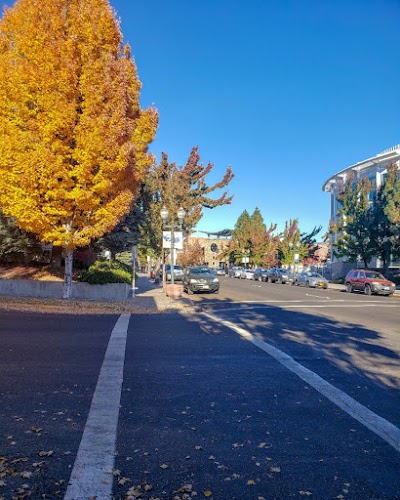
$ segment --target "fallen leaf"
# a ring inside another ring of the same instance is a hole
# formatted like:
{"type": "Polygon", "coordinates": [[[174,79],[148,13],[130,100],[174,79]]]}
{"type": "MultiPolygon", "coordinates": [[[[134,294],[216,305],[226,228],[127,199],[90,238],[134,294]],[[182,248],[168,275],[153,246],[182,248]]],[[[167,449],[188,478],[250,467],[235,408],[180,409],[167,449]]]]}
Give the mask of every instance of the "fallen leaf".
{"type": "Polygon", "coordinates": [[[299,494],[303,496],[310,496],[313,494],[309,491],[299,491],[299,494]]]}
{"type": "Polygon", "coordinates": [[[247,483],[247,485],[255,485],[256,484],[254,480],[248,480],[247,483]]]}
{"type": "Polygon", "coordinates": [[[184,484],[175,492],[178,493],[187,493],[192,492],[193,485],[191,484],[184,484]]]}
{"type": "Polygon", "coordinates": [[[49,451],[42,451],[37,454],[41,457],[47,457],[52,456],[54,452],[51,450],[49,451]]]}
{"type": "Polygon", "coordinates": [[[279,467],[270,467],[270,471],[275,473],[279,473],[281,472],[281,468],[279,467]]]}
{"type": "Polygon", "coordinates": [[[204,496],[209,497],[213,495],[211,494],[213,494],[211,490],[204,490],[203,492],[204,496]]]}
{"type": "Polygon", "coordinates": [[[160,465],[160,468],[165,469],[169,468],[168,467],[168,465],[167,464],[164,464],[160,465]]]}

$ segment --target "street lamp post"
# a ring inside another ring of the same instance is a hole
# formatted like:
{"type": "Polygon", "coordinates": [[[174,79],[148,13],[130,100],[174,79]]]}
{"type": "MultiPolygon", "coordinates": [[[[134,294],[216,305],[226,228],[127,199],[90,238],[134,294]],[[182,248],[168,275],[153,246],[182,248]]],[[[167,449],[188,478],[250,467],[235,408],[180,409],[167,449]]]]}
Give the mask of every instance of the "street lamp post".
{"type": "Polygon", "coordinates": [[[295,244],[292,243],[294,242],[289,242],[289,246],[292,251],[292,247],[293,249],[293,274],[295,274],[295,270],[296,256],[297,255],[297,259],[298,259],[298,254],[297,254],[296,253],[296,248],[299,249],[300,245],[300,243],[298,242],[295,244]]]}
{"type": "MultiPolygon", "coordinates": [[[[167,208],[165,206],[161,209],[160,213],[163,223],[163,228],[170,229],[171,233],[171,259],[170,257],[171,265],[171,284],[174,284],[174,264],[175,266],[174,258],[175,244],[174,246],[175,241],[174,230],[177,229],[182,229],[182,224],[186,213],[182,206],[177,212],[178,224],[177,226],[173,220],[168,225],[167,222],[169,213],[167,208]]],[[[164,274],[165,272],[165,265],[164,267],[164,274]]]]}
{"type": "Polygon", "coordinates": [[[249,249],[245,249],[247,250],[242,250],[242,263],[243,263],[245,268],[249,267],[248,266],[249,261],[250,251],[249,249]]]}

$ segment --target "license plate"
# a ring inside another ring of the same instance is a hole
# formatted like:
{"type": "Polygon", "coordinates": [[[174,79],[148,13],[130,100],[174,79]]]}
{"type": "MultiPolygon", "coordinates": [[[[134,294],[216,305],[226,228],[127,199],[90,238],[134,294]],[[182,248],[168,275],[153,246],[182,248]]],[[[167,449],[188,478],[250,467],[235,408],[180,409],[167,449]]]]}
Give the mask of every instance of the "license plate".
{"type": "Polygon", "coordinates": [[[384,286],[383,288],[384,290],[388,290],[391,288],[388,286],[384,286]]]}
{"type": "Polygon", "coordinates": [[[200,288],[205,289],[209,289],[209,285],[201,285],[200,288]]]}
{"type": "Polygon", "coordinates": [[[324,283],[319,283],[318,286],[323,287],[324,285],[324,283]]]}

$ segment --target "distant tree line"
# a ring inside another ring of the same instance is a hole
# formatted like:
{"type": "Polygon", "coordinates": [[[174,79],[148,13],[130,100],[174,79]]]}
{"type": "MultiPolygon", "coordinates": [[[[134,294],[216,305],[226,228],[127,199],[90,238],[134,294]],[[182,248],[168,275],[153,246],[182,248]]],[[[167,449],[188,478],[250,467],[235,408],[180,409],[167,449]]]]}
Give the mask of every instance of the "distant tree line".
{"type": "Polygon", "coordinates": [[[321,258],[318,254],[319,245],[317,243],[316,237],[321,230],[321,226],[315,228],[309,233],[300,231],[298,219],[291,219],[285,223],[285,229],[281,232],[276,232],[277,224],[272,223],[267,227],[258,206],[251,215],[245,209],[240,216],[235,225],[230,242],[225,250],[221,253],[221,257],[227,258],[230,262],[238,265],[244,262],[248,263],[250,267],[271,267],[285,265],[289,266],[295,262],[320,262],[321,258]]]}

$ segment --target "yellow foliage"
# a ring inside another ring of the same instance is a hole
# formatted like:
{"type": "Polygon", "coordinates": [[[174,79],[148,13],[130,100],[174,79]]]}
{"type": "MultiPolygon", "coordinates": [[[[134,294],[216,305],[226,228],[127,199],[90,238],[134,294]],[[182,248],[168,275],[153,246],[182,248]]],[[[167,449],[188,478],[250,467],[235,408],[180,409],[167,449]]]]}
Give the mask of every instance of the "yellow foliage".
{"type": "Polygon", "coordinates": [[[13,8],[6,9],[0,24],[0,72],[2,79],[0,90],[0,205],[5,214],[15,217],[19,225],[26,230],[38,234],[40,239],[67,248],[83,246],[112,229],[130,208],[134,194],[153,160],[147,151],[148,145],[154,138],[158,123],[158,115],[155,109],[140,110],[139,99],[141,85],[128,46],[122,47],[122,34],[108,0],[17,0],[13,8]]]}

